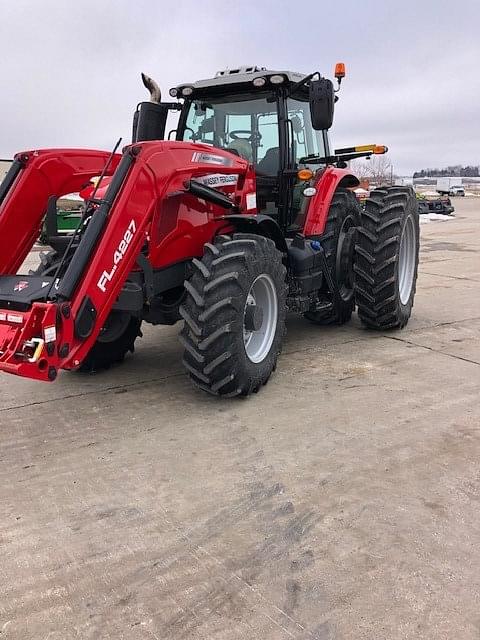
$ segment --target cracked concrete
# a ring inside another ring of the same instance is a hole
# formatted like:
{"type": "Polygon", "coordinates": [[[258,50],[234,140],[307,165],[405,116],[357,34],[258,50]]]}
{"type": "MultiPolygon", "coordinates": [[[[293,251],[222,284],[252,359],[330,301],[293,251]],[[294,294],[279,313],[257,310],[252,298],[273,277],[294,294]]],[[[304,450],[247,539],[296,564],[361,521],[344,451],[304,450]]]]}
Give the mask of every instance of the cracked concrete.
{"type": "Polygon", "coordinates": [[[363,330],[356,319],[346,327],[321,329],[293,316],[288,321],[289,334],[277,373],[259,395],[246,400],[215,400],[193,389],[182,372],[176,327],[147,328],[134,357],[121,366],[93,377],[64,373],[53,386],[2,375],[0,389],[0,503],[3,511],[0,526],[0,638],[12,640],[137,639],[388,640],[474,640],[480,635],[480,530],[478,512],[480,497],[480,440],[478,392],[480,380],[480,201],[456,198],[457,218],[449,222],[422,225],[423,251],[414,314],[406,330],[382,335],[363,330]]]}

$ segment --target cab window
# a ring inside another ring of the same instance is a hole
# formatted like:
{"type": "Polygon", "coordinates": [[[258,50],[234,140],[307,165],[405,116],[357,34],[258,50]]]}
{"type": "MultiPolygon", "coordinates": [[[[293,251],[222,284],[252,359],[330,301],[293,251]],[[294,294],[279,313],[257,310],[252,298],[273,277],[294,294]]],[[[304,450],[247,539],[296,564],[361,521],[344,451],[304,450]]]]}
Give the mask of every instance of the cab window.
{"type": "Polygon", "coordinates": [[[183,134],[179,133],[179,139],[210,144],[220,148],[226,149],[247,160],[255,166],[258,172],[264,175],[274,175],[278,172],[279,164],[279,141],[277,107],[275,102],[267,102],[267,97],[240,100],[237,95],[234,101],[222,100],[205,102],[195,101],[190,104],[183,134]]]}
{"type": "Polygon", "coordinates": [[[214,144],[214,127],[208,127],[208,123],[214,115],[214,112],[212,108],[205,105],[197,104],[192,104],[188,114],[183,139],[187,141],[198,141],[214,144]]]}
{"type": "Polygon", "coordinates": [[[295,165],[299,164],[300,160],[309,156],[326,156],[323,134],[321,131],[315,131],[312,126],[309,104],[308,101],[300,101],[289,97],[287,105],[293,159],[295,165]]]}

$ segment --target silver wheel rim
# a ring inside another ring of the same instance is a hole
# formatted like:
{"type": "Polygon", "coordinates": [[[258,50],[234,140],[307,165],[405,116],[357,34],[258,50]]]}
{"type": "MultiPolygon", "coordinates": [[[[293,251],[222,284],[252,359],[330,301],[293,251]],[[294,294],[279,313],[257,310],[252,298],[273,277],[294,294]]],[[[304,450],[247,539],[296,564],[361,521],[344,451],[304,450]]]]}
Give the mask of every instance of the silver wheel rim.
{"type": "Polygon", "coordinates": [[[402,232],[400,244],[398,273],[399,275],[399,289],[400,301],[404,305],[408,303],[411,293],[413,284],[416,259],[416,233],[412,217],[410,215],[407,219],[402,232]]]}
{"type": "Polygon", "coordinates": [[[269,275],[265,274],[261,274],[254,280],[247,295],[244,312],[243,335],[246,354],[250,361],[254,363],[260,363],[266,358],[271,348],[276,332],[278,313],[278,299],[275,284],[269,275]],[[261,325],[258,330],[251,331],[246,329],[245,324],[245,319],[249,305],[257,305],[261,310],[263,315],[261,325]]]}

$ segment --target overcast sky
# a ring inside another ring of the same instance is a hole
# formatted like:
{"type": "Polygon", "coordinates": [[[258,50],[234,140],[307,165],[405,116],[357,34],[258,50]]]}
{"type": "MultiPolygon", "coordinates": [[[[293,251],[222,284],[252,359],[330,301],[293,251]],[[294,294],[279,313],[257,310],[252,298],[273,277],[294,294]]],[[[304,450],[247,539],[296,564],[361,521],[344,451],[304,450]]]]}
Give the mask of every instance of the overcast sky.
{"type": "Polygon", "coordinates": [[[147,96],[139,78],[141,70],[156,78],[168,99],[168,88],[178,83],[212,76],[217,70],[247,64],[306,72],[317,70],[330,77],[336,61],[345,61],[347,68],[332,134],[336,146],[367,143],[388,144],[396,173],[406,174],[422,167],[480,163],[480,1],[406,0],[387,0],[288,2],[281,0],[232,1],[218,0],[74,0],[0,0],[1,93],[0,157],[11,157],[16,151],[41,147],[72,146],[110,148],[121,134],[127,142],[131,132],[131,116],[136,103],[147,96]]]}

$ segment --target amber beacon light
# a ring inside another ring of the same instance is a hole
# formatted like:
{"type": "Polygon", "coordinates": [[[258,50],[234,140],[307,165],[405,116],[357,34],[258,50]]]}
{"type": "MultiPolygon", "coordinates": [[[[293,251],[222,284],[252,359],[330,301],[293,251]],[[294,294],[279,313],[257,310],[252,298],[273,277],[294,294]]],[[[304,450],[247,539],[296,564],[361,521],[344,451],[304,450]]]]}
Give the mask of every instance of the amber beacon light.
{"type": "Polygon", "coordinates": [[[335,77],[339,82],[344,78],[346,74],[345,69],[345,64],[341,62],[337,62],[335,66],[335,74],[334,72],[335,77]]]}

